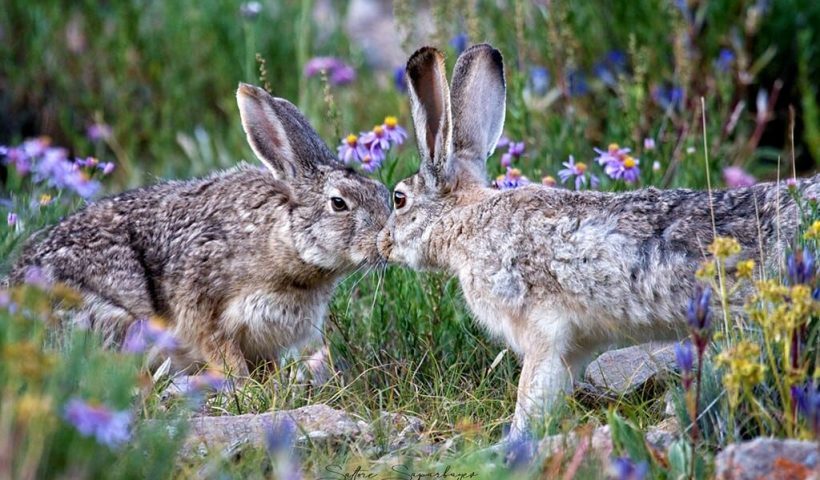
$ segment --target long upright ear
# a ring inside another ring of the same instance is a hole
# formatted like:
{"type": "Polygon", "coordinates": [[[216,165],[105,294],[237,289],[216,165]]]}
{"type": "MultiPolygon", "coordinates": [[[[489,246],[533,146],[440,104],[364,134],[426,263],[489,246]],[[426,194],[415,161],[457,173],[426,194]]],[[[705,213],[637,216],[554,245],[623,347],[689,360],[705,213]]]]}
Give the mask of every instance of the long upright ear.
{"type": "Polygon", "coordinates": [[[262,89],[245,83],[240,83],[237,92],[237,99],[243,128],[249,143],[259,160],[274,173],[277,179],[287,180],[299,175],[310,175],[315,173],[317,164],[331,165],[336,161],[335,157],[321,138],[295,106],[286,100],[272,96],[262,89]]]}
{"type": "Polygon", "coordinates": [[[502,133],[505,115],[505,96],[506,90],[502,54],[489,44],[480,44],[471,47],[462,53],[455,65],[452,82],[452,91],[454,160],[459,182],[473,182],[482,185],[486,185],[486,160],[492,153],[502,133]]]}
{"type": "Polygon", "coordinates": [[[427,185],[442,189],[452,178],[452,126],[449,89],[445,73],[444,55],[433,47],[423,47],[415,52],[408,61],[406,68],[414,125],[421,157],[421,172],[427,185]]]}

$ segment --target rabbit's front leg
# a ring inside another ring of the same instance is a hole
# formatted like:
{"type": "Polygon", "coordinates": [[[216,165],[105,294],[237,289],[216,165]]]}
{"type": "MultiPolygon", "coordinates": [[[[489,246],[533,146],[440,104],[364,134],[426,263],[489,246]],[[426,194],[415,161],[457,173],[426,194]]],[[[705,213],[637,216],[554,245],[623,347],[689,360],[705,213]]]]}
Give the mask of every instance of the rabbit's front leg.
{"type": "Polygon", "coordinates": [[[542,420],[553,406],[563,391],[565,391],[570,381],[570,373],[562,358],[561,352],[554,348],[548,347],[525,352],[523,360],[523,366],[518,384],[516,408],[508,440],[514,441],[528,435],[530,422],[542,420]]]}

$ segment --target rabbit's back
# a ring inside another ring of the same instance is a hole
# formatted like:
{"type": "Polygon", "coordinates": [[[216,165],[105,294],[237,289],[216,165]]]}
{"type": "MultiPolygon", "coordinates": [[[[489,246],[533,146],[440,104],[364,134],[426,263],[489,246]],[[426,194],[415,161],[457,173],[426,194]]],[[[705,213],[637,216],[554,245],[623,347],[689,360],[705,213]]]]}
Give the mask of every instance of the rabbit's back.
{"type": "MultiPolygon", "coordinates": [[[[727,266],[732,270],[737,259],[750,258],[771,268],[780,261],[797,228],[797,208],[785,185],[762,184],[751,188],[712,192],[712,202],[704,191],[647,189],[621,194],[586,192],[530,187],[502,192],[464,211],[468,213],[448,226],[451,231],[467,232],[461,243],[465,260],[459,274],[468,300],[483,304],[473,311],[492,310],[487,323],[497,322],[491,318],[515,316],[519,312],[545,306],[563,317],[584,336],[610,339],[614,331],[631,339],[674,337],[682,326],[688,299],[695,283],[694,272],[708,255],[707,248],[713,240],[713,233],[737,239],[743,248],[741,255],[727,266]],[[495,311],[500,304],[507,312],[495,311]]],[[[800,183],[804,194],[818,194],[817,176],[800,183]]]]}
{"type": "MultiPolygon", "coordinates": [[[[160,316],[173,321],[173,306],[178,296],[191,295],[190,288],[196,289],[196,295],[218,299],[235,289],[236,280],[248,275],[246,268],[257,263],[271,228],[275,228],[281,214],[278,210],[287,202],[287,190],[267,172],[257,168],[244,166],[205,178],[180,182],[172,181],[125,192],[90,204],[37,237],[25,247],[12,273],[11,282],[22,282],[29,267],[36,266],[50,281],[59,281],[125,310],[135,317],[160,316]],[[259,251],[247,246],[255,244],[260,245],[259,251]]],[[[121,338],[122,328],[114,328],[110,335],[121,338]]]]}

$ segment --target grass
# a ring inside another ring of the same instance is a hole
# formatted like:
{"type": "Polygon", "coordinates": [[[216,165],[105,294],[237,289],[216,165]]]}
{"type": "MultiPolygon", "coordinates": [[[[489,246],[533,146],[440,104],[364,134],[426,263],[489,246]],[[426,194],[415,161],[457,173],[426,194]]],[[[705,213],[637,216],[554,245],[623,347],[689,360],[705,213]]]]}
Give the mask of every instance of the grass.
{"type": "MultiPolygon", "coordinates": [[[[627,2],[550,2],[550,6],[465,0],[434,7],[434,38],[440,46],[462,31],[473,41],[489,40],[505,54],[508,85],[507,137],[526,142],[526,153],[513,164],[534,181],[557,172],[569,155],[588,164],[607,190],[621,191],[644,186],[705,188],[707,167],[713,186],[723,186],[723,168],[738,165],[761,179],[790,176],[792,166],[813,171],[818,152],[817,89],[809,80],[819,74],[820,7],[810,0],[773,2],[770,7],[744,0],[677,3],[646,0],[627,2]],[[594,150],[613,142],[632,148],[642,171],[639,185],[609,180],[593,162],[594,150]],[[550,82],[543,90],[531,72],[538,66],[548,69],[550,82]],[[722,49],[733,55],[727,66],[718,63],[722,49]],[[797,109],[793,124],[789,120],[789,105],[797,109]],[[643,147],[646,137],[654,140],[656,148],[643,147]],[[679,99],[663,98],[675,88],[679,99]]],[[[410,122],[407,98],[392,86],[392,71],[370,69],[367,55],[338,28],[327,29],[310,18],[313,1],[262,2],[262,12],[254,21],[241,17],[237,3],[220,0],[189,2],[10,2],[0,13],[0,144],[17,145],[26,138],[45,135],[74,154],[117,163],[117,170],[102,182],[109,193],[166,178],[193,177],[253,157],[239,125],[234,93],[238,81],[259,83],[256,53],[263,58],[273,93],[297,102],[332,147],[344,134],[365,129],[394,114],[406,128],[410,122]],[[336,55],[356,67],[356,82],[342,88],[302,75],[303,62],[315,55],[336,55]],[[108,123],[113,135],[99,142],[86,137],[88,125],[108,123]]],[[[382,275],[357,273],[340,285],[324,333],[337,374],[319,388],[293,379],[299,363],[292,360],[265,383],[248,385],[236,397],[213,397],[205,409],[215,414],[262,412],[325,403],[371,422],[384,410],[415,415],[425,422],[424,439],[439,448],[403,459],[421,472],[449,465],[454,471],[473,471],[483,478],[536,475],[569,470],[573,449],[558,460],[537,461],[526,470],[512,471],[479,450],[498,441],[513,412],[519,368],[516,359],[472,323],[455,279],[390,267],[382,275]]],[[[81,332],[53,339],[49,297],[71,294],[29,287],[11,292],[16,308],[0,307],[0,460],[0,477],[34,478],[70,475],[82,477],[278,477],[283,462],[277,453],[250,449],[236,459],[214,455],[188,463],[174,461],[190,408],[187,402],[162,403],[136,357],[101,350],[96,339],[81,332]],[[77,396],[135,414],[134,436],[126,448],[113,450],[81,435],[61,418],[64,404],[77,396]],[[146,418],[180,423],[172,436],[146,418]]],[[[731,405],[723,377],[731,368],[712,361],[740,339],[716,338],[703,364],[698,476],[708,475],[715,451],[731,441],[761,435],[810,438],[808,423],[793,414],[787,387],[816,376],[817,321],[807,313],[801,367],[793,372],[782,353],[787,347],[770,324],[749,322],[740,336],[764,347],[759,359],[768,368],[755,385],[742,384],[738,402],[731,405]]],[[[630,396],[603,406],[587,406],[571,398],[550,417],[544,432],[555,435],[606,423],[612,428],[617,454],[650,464],[652,477],[690,476],[691,445],[684,440],[656,459],[636,439],[663,418],[663,398],[630,396]]],[[[0,274],[5,274],[23,240],[75,210],[83,201],[69,192],[35,182],[8,166],[0,171],[0,214],[16,213],[15,225],[0,224],[0,274]]],[[[360,443],[300,446],[297,457],[306,477],[321,477],[330,463],[373,470],[387,450],[382,440],[374,449],[360,443]]],[[[393,153],[374,176],[390,186],[417,170],[417,156],[411,141],[393,153]]],[[[689,425],[688,393],[675,382],[672,395],[681,424],[689,425]]],[[[407,0],[396,2],[399,25],[408,25],[423,10],[407,0]]],[[[598,478],[604,474],[592,458],[585,458],[574,478],[598,478]]],[[[488,161],[491,175],[503,174],[498,152],[488,161]]],[[[402,39],[409,53],[421,40],[411,35],[402,39]]],[[[816,207],[806,207],[805,227],[817,218],[816,207]]],[[[762,318],[775,318],[760,303],[762,318]]],[[[816,251],[816,239],[800,240],[816,251]]],[[[457,52],[448,47],[450,69],[457,52]]]]}

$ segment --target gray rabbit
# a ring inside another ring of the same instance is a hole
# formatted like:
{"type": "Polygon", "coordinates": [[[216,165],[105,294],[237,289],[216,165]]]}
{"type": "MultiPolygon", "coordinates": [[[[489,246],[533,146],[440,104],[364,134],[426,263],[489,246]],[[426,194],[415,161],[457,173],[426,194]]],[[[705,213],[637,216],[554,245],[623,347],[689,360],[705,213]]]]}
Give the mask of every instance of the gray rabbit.
{"type": "MultiPolygon", "coordinates": [[[[663,191],[651,188],[625,193],[578,192],[535,185],[502,191],[488,187],[485,165],[502,132],[505,109],[505,85],[502,55],[487,44],[472,46],[458,58],[449,90],[442,53],[431,47],[421,48],[410,57],[406,69],[415,128],[421,157],[420,172],[396,185],[393,198],[394,210],[380,238],[380,248],[385,258],[417,269],[445,271],[458,277],[466,300],[477,322],[493,335],[501,338],[524,359],[511,435],[522,435],[531,417],[542,415],[571,384],[571,378],[590,355],[608,344],[679,338],[686,330],[685,311],[695,283],[694,272],[704,259],[715,229],[718,235],[737,238],[744,250],[737,258],[753,258],[771,267],[781,259],[797,228],[797,209],[785,185],[763,184],[752,187],[711,193],[681,189],[663,191]],[[709,207],[714,208],[714,225],[709,207]]],[[[797,188],[808,194],[818,195],[820,177],[799,181],[797,188]]]]}
{"type": "Polygon", "coordinates": [[[120,345],[129,326],[139,319],[161,317],[181,344],[174,357],[175,370],[200,362],[243,376],[260,363],[276,360],[281,353],[320,336],[329,301],[339,280],[362,265],[382,263],[375,241],[389,214],[389,194],[385,186],[342,166],[294,105],[253,86],[241,83],[236,94],[242,123],[250,145],[265,168],[244,165],[197,180],[165,182],[102,199],[63,220],[25,248],[11,275],[12,284],[22,282],[29,268],[38,267],[47,278],[77,289],[85,302],[72,318],[102,332],[108,345],[120,345]]]}

